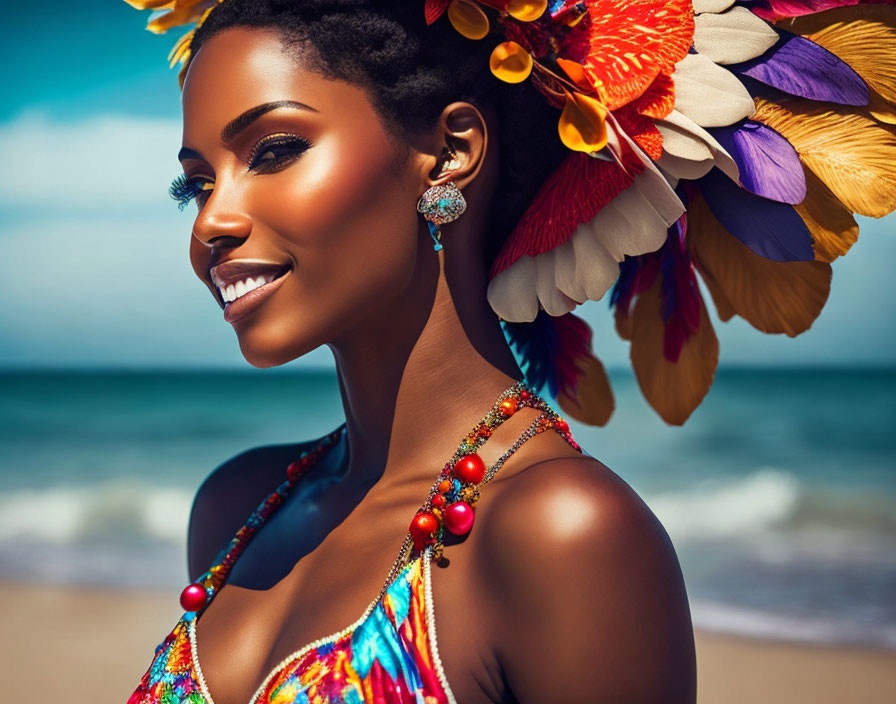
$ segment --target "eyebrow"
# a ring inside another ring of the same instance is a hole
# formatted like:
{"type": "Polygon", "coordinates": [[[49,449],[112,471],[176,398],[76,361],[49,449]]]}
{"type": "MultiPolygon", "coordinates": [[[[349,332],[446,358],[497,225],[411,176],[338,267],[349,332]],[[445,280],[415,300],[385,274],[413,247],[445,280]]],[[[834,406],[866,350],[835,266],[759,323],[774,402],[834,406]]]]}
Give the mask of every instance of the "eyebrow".
{"type": "MultiPolygon", "coordinates": [[[[279,100],[258,105],[244,112],[226,124],[222,130],[220,136],[221,142],[226,145],[233,141],[238,135],[263,115],[271,111],[281,108],[288,108],[318,112],[316,109],[298,101],[288,100],[279,100]]],[[[181,147],[177,157],[180,162],[186,159],[202,159],[201,153],[187,147],[181,147]]]]}

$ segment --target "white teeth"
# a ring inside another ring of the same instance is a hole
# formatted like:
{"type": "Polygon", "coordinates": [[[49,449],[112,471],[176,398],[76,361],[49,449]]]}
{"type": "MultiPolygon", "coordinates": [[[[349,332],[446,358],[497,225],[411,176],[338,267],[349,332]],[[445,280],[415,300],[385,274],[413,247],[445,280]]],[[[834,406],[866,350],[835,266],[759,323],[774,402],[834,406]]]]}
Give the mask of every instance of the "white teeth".
{"type": "Polygon", "coordinates": [[[276,278],[274,274],[264,274],[254,278],[250,277],[230,285],[223,289],[219,287],[218,289],[224,302],[227,303],[241,297],[247,293],[274,280],[276,278]]]}

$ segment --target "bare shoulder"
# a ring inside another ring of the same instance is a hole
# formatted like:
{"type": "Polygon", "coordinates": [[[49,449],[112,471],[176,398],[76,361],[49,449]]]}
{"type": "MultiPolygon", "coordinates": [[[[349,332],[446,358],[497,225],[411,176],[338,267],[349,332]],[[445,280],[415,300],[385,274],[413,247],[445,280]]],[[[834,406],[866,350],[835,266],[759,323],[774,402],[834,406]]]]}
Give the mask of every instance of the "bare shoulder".
{"type": "Polygon", "coordinates": [[[189,575],[194,579],[207,570],[218,553],[231,539],[264,498],[286,478],[286,467],[305,449],[313,445],[314,441],[298,443],[262,446],[245,450],[221,463],[210,472],[199,487],[194,497],[190,514],[187,545],[189,575]]]}
{"type": "Polygon", "coordinates": [[[494,616],[494,650],[504,668],[509,686],[520,703],[554,700],[568,702],[617,701],[635,704],[662,701],[674,704],[692,704],[696,699],[696,668],[692,626],[685,586],[675,550],[664,527],[634,489],[601,462],[585,455],[541,461],[518,473],[483,518],[481,526],[487,596],[494,616]]]}

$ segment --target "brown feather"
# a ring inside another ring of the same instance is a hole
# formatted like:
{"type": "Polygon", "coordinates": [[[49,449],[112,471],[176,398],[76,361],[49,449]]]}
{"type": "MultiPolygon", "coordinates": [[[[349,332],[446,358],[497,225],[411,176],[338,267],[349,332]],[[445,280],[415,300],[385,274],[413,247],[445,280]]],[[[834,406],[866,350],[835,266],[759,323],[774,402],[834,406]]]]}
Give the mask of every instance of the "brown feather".
{"type": "Polygon", "coordinates": [[[635,374],[642,392],[648,402],[669,425],[682,425],[701,402],[711,387],[718,362],[719,345],[701,295],[699,299],[700,307],[700,323],[697,332],[684,342],[677,363],[668,362],[663,353],[664,324],[661,315],[661,276],[657,276],[651,287],[638,295],[632,311],[632,337],[630,356],[635,374]]]}
{"type": "Polygon", "coordinates": [[[609,421],[615,407],[615,402],[609,378],[603,365],[596,357],[590,355],[575,362],[580,373],[575,392],[575,399],[561,390],[557,397],[557,402],[562,411],[569,417],[590,425],[603,426],[609,421]]]}
{"type": "Polygon", "coordinates": [[[827,263],[819,261],[800,261],[776,262],[756,254],[726,230],[712,214],[702,197],[696,196],[690,202],[687,241],[692,259],[705,280],[712,279],[720,288],[736,313],[762,332],[773,334],[783,333],[793,337],[808,329],[821,311],[829,294],[832,267],[827,263]]]}

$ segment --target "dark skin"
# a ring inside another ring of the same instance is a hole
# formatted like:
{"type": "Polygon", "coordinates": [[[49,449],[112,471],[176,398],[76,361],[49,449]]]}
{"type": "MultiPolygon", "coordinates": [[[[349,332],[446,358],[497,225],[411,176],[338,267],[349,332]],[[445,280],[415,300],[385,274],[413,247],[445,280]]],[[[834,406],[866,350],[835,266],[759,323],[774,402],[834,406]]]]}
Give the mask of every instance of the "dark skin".
{"type": "MultiPolygon", "coordinates": [[[[487,267],[481,249],[498,160],[495,116],[465,101],[446,105],[434,130],[401,139],[384,124],[362,86],[323,78],[286,53],[273,29],[231,28],[210,38],[193,59],[183,90],[185,172],[210,184],[201,197],[189,247],[194,271],[218,299],[207,268],[221,259],[249,258],[292,264],[281,286],[259,308],[232,323],[245,359],[258,368],[284,364],[325,343],[335,355],[348,430],[347,439],[308,474],[250,544],[197,627],[199,659],[215,704],[246,704],[267,674],[292,651],[353,623],[380,591],[412,518],[448,457],[504,389],[522,377],[486,299],[487,267]],[[466,196],[468,211],[443,228],[444,251],[436,253],[415,202],[427,187],[453,179],[466,196]],[[259,116],[228,145],[219,139],[223,126],[252,107],[279,100],[299,101],[313,110],[282,107],[259,116]],[[276,134],[301,135],[313,145],[306,149],[252,151],[259,141],[276,134]],[[456,150],[456,163],[442,171],[446,143],[456,150]]],[[[695,652],[687,597],[677,557],[665,530],[631,487],[598,460],[579,453],[553,432],[537,435],[514,454],[482,492],[472,533],[444,550],[448,566],[432,568],[438,647],[448,681],[458,702],[689,704],[696,700],[695,652]]],[[[251,449],[218,467],[199,489],[191,517],[188,553],[192,578],[202,573],[264,496],[278,484],[303,443],[251,449]]],[[[505,422],[479,452],[489,466],[521,434],[538,413],[526,408],[505,422]]]]}

